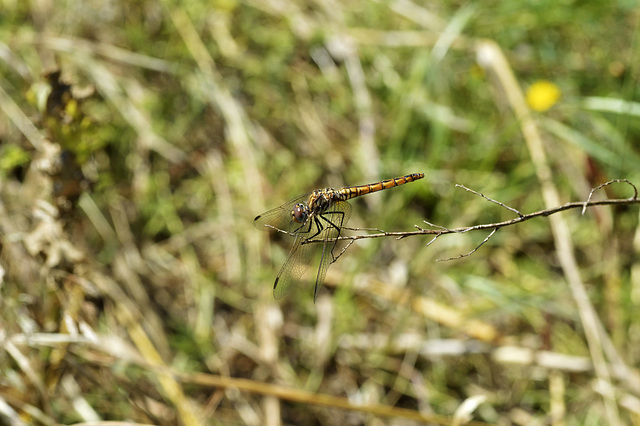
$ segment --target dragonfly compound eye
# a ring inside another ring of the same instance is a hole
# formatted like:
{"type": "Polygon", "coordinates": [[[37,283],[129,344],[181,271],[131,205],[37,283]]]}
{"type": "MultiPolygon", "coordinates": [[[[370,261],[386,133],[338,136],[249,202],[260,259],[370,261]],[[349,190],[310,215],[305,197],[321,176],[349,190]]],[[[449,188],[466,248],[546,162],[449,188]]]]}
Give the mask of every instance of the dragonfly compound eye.
{"type": "Polygon", "coordinates": [[[305,223],[307,219],[308,215],[304,205],[302,204],[296,204],[291,212],[292,220],[298,223],[305,223]]]}

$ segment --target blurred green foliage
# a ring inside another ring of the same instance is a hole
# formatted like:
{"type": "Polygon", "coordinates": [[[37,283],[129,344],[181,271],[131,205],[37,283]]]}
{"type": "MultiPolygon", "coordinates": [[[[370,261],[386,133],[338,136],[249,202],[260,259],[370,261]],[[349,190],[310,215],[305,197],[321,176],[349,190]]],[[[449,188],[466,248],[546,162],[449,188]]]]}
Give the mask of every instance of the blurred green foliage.
{"type": "MultiPolygon", "coordinates": [[[[549,222],[543,218],[501,230],[472,256],[449,262],[434,261],[469,252],[488,234],[468,233],[439,238],[430,246],[425,238],[359,240],[331,268],[317,305],[308,282],[277,303],[271,297],[273,281],[290,250],[290,238],[258,232],[251,224],[256,214],[316,188],[367,183],[415,172],[425,172],[425,180],[353,200],[352,226],[407,232],[424,221],[451,228],[511,219],[514,213],[453,186],[458,182],[526,213],[544,208],[538,180],[518,122],[495,76],[484,68],[476,46],[481,39],[493,40],[503,50],[523,92],[542,79],[562,93],[556,104],[533,115],[543,135],[553,179],[564,202],[585,200],[591,188],[616,177],[640,184],[640,124],[637,113],[638,47],[638,5],[632,1],[420,2],[390,1],[351,2],[201,1],[167,2],[4,2],[0,19],[0,142],[1,259],[2,335],[28,333],[70,334],[68,323],[81,323],[100,336],[126,340],[151,365],[158,361],[142,348],[132,324],[139,323],[164,362],[179,369],[247,379],[451,417],[466,397],[485,395],[475,419],[491,423],[553,423],[550,407],[561,399],[565,424],[605,423],[612,418],[594,382],[596,373],[499,361],[489,352],[514,346],[590,358],[584,327],[558,261],[549,222]],[[475,352],[474,320],[494,328],[500,337],[475,352]],[[69,256],[47,263],[62,242],[82,251],[82,261],[69,256]],[[46,202],[56,206],[46,233],[39,228],[46,202]],[[29,137],[27,121],[50,143],[45,150],[29,137]],[[405,299],[375,293],[375,287],[405,292],[405,299]],[[463,350],[439,355],[436,350],[454,343],[463,350]],[[558,373],[564,386],[559,396],[550,376],[558,373]],[[419,311],[418,301],[439,309],[419,311]],[[105,281],[118,288],[109,293],[105,281]]],[[[47,353],[20,346],[31,370],[3,351],[0,355],[0,376],[17,381],[0,380],[0,398],[20,412],[21,404],[39,409],[53,424],[89,420],[73,410],[73,399],[56,385],[65,371],[72,371],[82,395],[102,419],[130,419],[144,423],[188,423],[176,394],[167,390],[162,373],[126,366],[129,358],[79,344],[71,351],[59,345],[59,364],[47,353]],[[31,373],[53,386],[38,386],[31,373]]],[[[638,281],[637,206],[565,212],[578,262],[596,311],[626,364],[637,374],[640,289],[638,281]]],[[[215,423],[248,422],[247,409],[261,422],[272,412],[258,393],[219,393],[193,383],[182,388],[197,411],[215,423]]],[[[374,424],[373,415],[282,402],[280,416],[288,423],[374,424]]],[[[637,421],[637,413],[622,404],[623,396],[640,397],[621,376],[612,377],[623,421],[637,421]]],[[[630,197],[629,186],[611,185],[595,196],[630,197]]]]}

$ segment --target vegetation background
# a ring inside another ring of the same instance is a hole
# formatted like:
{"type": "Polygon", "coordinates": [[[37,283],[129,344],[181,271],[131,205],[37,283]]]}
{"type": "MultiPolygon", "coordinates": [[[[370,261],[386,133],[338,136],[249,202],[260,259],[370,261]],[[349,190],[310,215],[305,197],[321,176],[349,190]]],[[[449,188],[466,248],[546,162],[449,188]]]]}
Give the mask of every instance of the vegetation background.
{"type": "MultiPolygon", "coordinates": [[[[332,267],[315,305],[311,284],[302,285],[280,301],[272,298],[272,283],[290,248],[290,238],[257,231],[251,222],[257,214],[313,189],[367,183],[421,171],[425,179],[355,200],[351,225],[409,232],[426,221],[449,228],[512,219],[515,213],[454,186],[460,183],[525,213],[587,198],[591,188],[617,177],[640,184],[639,23],[640,9],[636,1],[357,1],[223,0],[213,1],[1,1],[0,9],[0,424],[46,424],[127,420],[142,424],[391,424],[483,422],[505,424],[640,424],[640,234],[638,205],[573,210],[502,229],[471,256],[441,263],[435,260],[470,252],[488,233],[472,232],[430,240],[426,237],[357,240],[332,267]]],[[[595,193],[600,199],[632,196],[631,187],[617,183],[595,193]]]]}

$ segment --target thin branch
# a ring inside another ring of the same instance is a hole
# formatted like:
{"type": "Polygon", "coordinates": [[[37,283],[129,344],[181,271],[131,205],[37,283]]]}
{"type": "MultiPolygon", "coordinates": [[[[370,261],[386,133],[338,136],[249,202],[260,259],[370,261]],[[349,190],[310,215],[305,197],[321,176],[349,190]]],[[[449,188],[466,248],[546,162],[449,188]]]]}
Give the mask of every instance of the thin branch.
{"type": "MultiPolygon", "coordinates": [[[[542,210],[527,214],[523,214],[512,208],[465,187],[461,185],[456,185],[518,214],[517,218],[512,219],[500,222],[463,227],[454,228],[452,229],[432,224],[426,221],[427,224],[438,229],[425,229],[415,225],[417,231],[387,232],[376,228],[377,233],[361,235],[345,236],[324,240],[313,239],[304,241],[303,244],[318,243],[324,243],[325,241],[348,240],[356,240],[373,238],[392,237],[399,239],[419,235],[432,235],[436,236],[428,244],[434,243],[435,239],[442,235],[490,229],[495,230],[505,227],[510,226],[539,217],[546,217],[567,210],[581,208],[583,211],[588,207],[611,205],[627,205],[640,204],[640,200],[638,197],[638,191],[635,185],[626,179],[617,179],[605,183],[597,187],[592,190],[587,201],[583,202],[572,202],[552,208],[542,210]],[[593,192],[603,187],[617,182],[626,183],[632,187],[634,191],[634,196],[624,199],[611,199],[595,201],[590,201],[593,192]]],[[[344,228],[357,231],[362,230],[362,228],[344,228]]]]}
{"type": "Polygon", "coordinates": [[[350,240],[341,251],[338,255],[334,257],[331,263],[335,263],[346,251],[354,242],[356,240],[350,240]]]}
{"type": "Polygon", "coordinates": [[[368,231],[385,232],[385,231],[379,228],[364,228],[350,227],[344,226],[340,229],[346,230],[359,231],[368,231]]]}
{"type": "Polygon", "coordinates": [[[487,197],[483,194],[470,189],[463,185],[457,184],[454,186],[464,189],[489,201],[499,205],[515,213],[519,216],[522,217],[523,215],[517,210],[502,203],[487,197]]]}
{"type": "MultiPolygon", "coordinates": [[[[428,224],[428,225],[433,227],[440,228],[440,229],[450,231],[449,229],[440,225],[434,224],[431,223],[426,220],[424,220],[422,221],[428,224]]],[[[416,225],[415,226],[416,228],[421,229],[423,229],[416,225]]]]}
{"type": "Polygon", "coordinates": [[[587,207],[587,203],[589,203],[594,192],[600,189],[613,183],[626,183],[632,186],[634,193],[633,200],[637,200],[638,196],[638,191],[635,185],[626,179],[615,179],[602,184],[591,190],[588,198],[583,207],[582,211],[582,215],[584,215],[587,207]]]}
{"type": "Polygon", "coordinates": [[[489,240],[495,233],[498,229],[499,228],[495,228],[481,243],[472,250],[469,252],[465,254],[461,254],[455,257],[452,257],[444,259],[437,259],[436,261],[440,262],[441,261],[446,261],[457,260],[461,258],[470,256],[489,240]]]}

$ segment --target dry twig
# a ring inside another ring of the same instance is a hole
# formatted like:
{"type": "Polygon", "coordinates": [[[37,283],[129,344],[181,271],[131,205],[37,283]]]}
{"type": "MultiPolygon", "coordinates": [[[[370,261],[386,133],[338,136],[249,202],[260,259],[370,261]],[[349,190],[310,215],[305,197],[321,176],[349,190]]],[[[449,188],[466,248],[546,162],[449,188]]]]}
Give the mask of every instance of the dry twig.
{"type": "MultiPolygon", "coordinates": [[[[481,243],[468,253],[445,259],[438,259],[438,261],[445,261],[454,260],[469,256],[475,252],[491,238],[499,228],[510,226],[539,217],[545,217],[570,209],[582,208],[582,214],[590,207],[608,205],[625,205],[640,204],[637,187],[631,182],[626,179],[614,179],[592,189],[587,200],[583,202],[571,202],[563,205],[526,214],[522,213],[516,209],[486,196],[457,183],[456,187],[462,188],[491,202],[497,204],[518,215],[518,217],[506,221],[455,228],[448,228],[425,221],[430,226],[439,229],[426,229],[416,225],[417,231],[387,232],[377,228],[342,228],[355,231],[372,230],[378,233],[361,235],[343,236],[327,240],[311,239],[307,240],[302,244],[321,243],[328,241],[344,240],[349,241],[347,245],[336,258],[336,261],[354,241],[362,239],[389,237],[403,238],[420,235],[434,235],[434,237],[427,245],[432,244],[440,235],[468,233],[466,232],[491,229],[492,231],[481,243]],[[611,199],[595,201],[590,201],[594,192],[613,183],[626,183],[632,187],[634,192],[632,197],[623,199],[611,199]]],[[[288,232],[274,228],[280,232],[289,234],[288,232]]]]}

